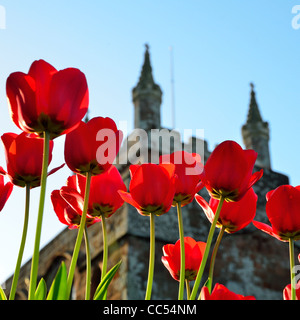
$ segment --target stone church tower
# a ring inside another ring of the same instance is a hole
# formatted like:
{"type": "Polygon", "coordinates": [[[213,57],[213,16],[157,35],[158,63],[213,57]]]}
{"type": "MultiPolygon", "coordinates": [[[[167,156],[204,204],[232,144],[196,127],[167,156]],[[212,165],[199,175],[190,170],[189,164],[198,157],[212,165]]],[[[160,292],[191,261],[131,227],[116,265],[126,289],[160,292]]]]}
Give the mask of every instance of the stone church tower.
{"type": "Polygon", "coordinates": [[[255,150],[258,154],[256,165],[263,168],[271,169],[271,165],[269,148],[269,144],[270,134],[268,122],[264,122],[261,116],[256,99],[254,88],[254,86],[251,82],[251,98],[250,102],[248,115],[246,124],[242,128],[242,134],[244,142],[246,149],[251,149],[255,150]]]}
{"type": "Polygon", "coordinates": [[[137,85],[133,88],[132,93],[132,97],[134,105],[134,127],[136,128],[143,129],[147,131],[153,129],[161,129],[161,115],[160,108],[162,100],[162,92],[159,86],[154,81],[153,77],[149,51],[149,47],[146,43],[146,49],[144,58],[144,62],[139,80],[137,85]]]}
{"type": "MultiPolygon", "coordinates": [[[[214,281],[225,285],[231,290],[244,295],[253,295],[258,299],[282,299],[282,290],[289,283],[288,245],[276,240],[256,229],[252,224],[233,235],[224,234],[216,259],[214,281]]],[[[138,214],[135,208],[125,203],[118,211],[107,220],[107,228],[109,248],[108,269],[121,259],[123,263],[109,287],[108,299],[144,299],[146,289],[149,253],[149,218],[138,214]]],[[[256,220],[267,222],[265,210],[265,194],[280,185],[289,183],[288,177],[271,169],[270,161],[268,124],[262,120],[258,107],[253,86],[252,85],[248,119],[242,129],[242,133],[246,148],[254,148],[259,154],[255,169],[264,168],[264,175],[253,188],[258,196],[256,220]]],[[[135,114],[135,127],[147,130],[156,129],[170,130],[161,128],[160,109],[162,94],[160,87],[154,82],[150,60],[149,48],[147,45],[141,73],[138,83],[132,91],[135,114]]],[[[155,219],[156,237],[156,245],[155,268],[152,299],[177,299],[178,289],[178,282],[174,281],[161,262],[162,246],[168,243],[175,243],[179,238],[176,208],[172,208],[169,212],[155,219]]],[[[76,230],[70,230],[66,228],[41,250],[40,255],[39,277],[44,277],[48,288],[62,260],[69,266],[77,234],[76,230]]],[[[183,208],[183,220],[185,236],[190,236],[199,241],[206,241],[210,225],[198,204],[194,201],[183,208]]],[[[101,225],[95,224],[88,229],[91,247],[92,267],[92,278],[91,295],[92,297],[101,277],[103,243],[101,225]]],[[[72,290],[72,299],[84,299],[85,289],[85,246],[82,242],[72,290]]],[[[183,143],[178,132],[172,149],[179,150],[194,151],[195,142],[203,145],[201,157],[205,161],[210,155],[206,142],[192,136],[188,144],[183,143]]],[[[23,265],[20,274],[20,279],[16,297],[20,299],[27,299],[31,260],[23,265]]],[[[130,182],[129,163],[122,163],[117,166],[126,184],[130,182]]],[[[148,146],[148,153],[160,153],[165,152],[156,144],[151,142],[148,146]]],[[[132,141],[120,149],[119,159],[124,156],[132,145],[132,141]]],[[[11,276],[2,287],[10,288],[12,281],[11,276]]],[[[208,200],[208,194],[204,188],[199,193],[208,200]]],[[[129,140],[129,135],[124,142],[129,140]]]]}

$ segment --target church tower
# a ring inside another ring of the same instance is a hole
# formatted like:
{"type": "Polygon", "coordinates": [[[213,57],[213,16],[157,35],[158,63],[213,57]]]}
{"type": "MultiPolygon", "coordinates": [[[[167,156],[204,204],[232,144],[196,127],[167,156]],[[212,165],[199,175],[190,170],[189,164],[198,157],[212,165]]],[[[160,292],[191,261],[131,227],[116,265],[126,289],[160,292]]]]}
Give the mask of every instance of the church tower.
{"type": "Polygon", "coordinates": [[[153,129],[161,129],[161,124],[160,109],[162,98],[162,91],[158,85],[154,81],[153,77],[149,51],[149,47],[146,43],[146,49],[144,57],[144,62],[141,73],[138,83],[132,90],[132,97],[135,109],[134,120],[134,127],[137,128],[143,129],[147,131],[153,129]]]}
{"type": "Polygon", "coordinates": [[[251,149],[255,150],[258,154],[256,165],[262,168],[271,169],[270,157],[269,148],[269,127],[268,122],[263,121],[257,103],[254,88],[254,86],[251,82],[251,96],[247,120],[246,124],[242,126],[242,135],[243,139],[246,149],[251,149]]]}

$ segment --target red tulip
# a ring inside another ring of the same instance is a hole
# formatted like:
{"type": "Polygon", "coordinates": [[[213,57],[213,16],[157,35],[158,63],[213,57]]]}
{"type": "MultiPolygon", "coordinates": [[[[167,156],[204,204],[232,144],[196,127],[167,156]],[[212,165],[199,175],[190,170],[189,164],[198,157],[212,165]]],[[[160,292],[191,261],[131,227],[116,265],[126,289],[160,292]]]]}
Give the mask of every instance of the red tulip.
{"type": "MultiPolygon", "coordinates": [[[[223,225],[225,227],[225,231],[229,233],[234,233],[246,227],[255,217],[257,200],[257,196],[253,190],[253,187],[247,191],[244,197],[240,200],[236,202],[224,202],[221,210],[217,225],[220,229],[223,225]]],[[[196,195],[196,200],[200,206],[201,206],[209,221],[212,223],[219,203],[219,200],[212,198],[210,199],[209,204],[200,196],[196,195]]]]}
{"type": "Polygon", "coordinates": [[[116,156],[119,151],[123,136],[122,131],[118,130],[114,121],[109,118],[95,117],[87,123],[81,121],[80,126],[66,136],[65,145],[65,160],[70,169],[76,173],[85,174],[86,172],[90,172],[94,175],[100,174],[108,170],[115,159],[116,156]]]}
{"type": "MultiPolygon", "coordinates": [[[[289,284],[284,288],[283,293],[283,299],[286,300],[292,300],[291,295],[292,297],[291,290],[291,284],[289,284]]],[[[297,284],[296,287],[296,300],[300,300],[300,284],[297,284]]]]}
{"type": "MultiPolygon", "coordinates": [[[[23,187],[29,183],[31,188],[39,186],[42,172],[43,150],[44,141],[35,135],[24,132],[18,135],[13,133],[4,133],[1,138],[4,145],[7,165],[7,173],[0,167],[0,174],[7,174],[13,184],[23,187]]],[[[53,141],[50,141],[49,160],[48,164],[50,164],[52,157],[53,141]]],[[[62,167],[61,165],[60,167],[54,169],[48,174],[52,174],[62,167]]]]}
{"type": "Polygon", "coordinates": [[[91,180],[91,187],[89,200],[89,204],[88,215],[95,217],[101,217],[102,215],[106,218],[110,217],[118,209],[124,204],[124,201],[119,194],[118,190],[128,191],[118,170],[115,166],[111,166],[109,170],[103,174],[97,176],[93,176],[91,180]]]}
{"type": "Polygon", "coordinates": [[[203,186],[200,180],[200,175],[203,170],[203,166],[201,162],[201,157],[197,154],[193,153],[193,154],[183,151],[178,151],[168,155],[164,155],[160,157],[160,163],[173,163],[175,166],[175,177],[176,175],[175,184],[175,194],[173,204],[175,206],[179,201],[183,207],[194,200],[195,193],[199,192],[203,186]]]}
{"type": "MultiPolygon", "coordinates": [[[[111,168],[106,172],[100,175],[92,176],[91,180],[90,191],[87,215],[88,218],[98,218],[98,221],[103,216],[106,218],[110,217],[118,209],[122,206],[124,202],[120,196],[118,190],[126,191],[127,189],[118,170],[115,166],[111,166],[111,168]]],[[[77,212],[81,215],[84,201],[85,185],[86,177],[80,175],[76,175],[76,179],[69,179],[67,187],[61,187],[60,194],[69,205],[77,212]]]]}
{"type": "MultiPolygon", "coordinates": [[[[78,181],[79,176],[74,175],[69,177],[67,182],[67,186],[62,188],[59,190],[54,190],[51,194],[51,199],[54,210],[60,222],[61,222],[69,227],[69,229],[75,229],[79,228],[81,219],[82,211],[83,207],[77,207],[76,210],[63,198],[61,194],[63,189],[65,193],[66,191],[73,194],[77,194],[77,196],[82,198],[82,191],[85,192],[82,188],[82,181],[78,181]]],[[[101,220],[98,219],[87,217],[86,223],[87,227],[101,220]]]]}
{"type": "Polygon", "coordinates": [[[201,179],[211,196],[216,199],[220,199],[220,197],[224,197],[226,201],[239,201],[245,194],[262,176],[263,170],[260,171],[253,174],[252,173],[257,156],[257,153],[253,150],[243,150],[235,141],[225,141],[218,145],[210,156],[205,164],[201,179]]]}
{"type": "Polygon", "coordinates": [[[271,224],[271,226],[257,221],[253,221],[253,224],[259,229],[269,234],[279,240],[286,242],[290,239],[295,240],[300,240],[300,217],[299,213],[300,205],[300,186],[294,187],[287,185],[282,185],[275,189],[268,192],[266,196],[267,200],[266,209],[266,213],[271,224]]]}
{"type": "MultiPolygon", "coordinates": [[[[205,250],[206,244],[205,242],[196,242],[193,238],[189,237],[184,237],[185,253],[185,279],[189,281],[195,280],[199,268],[201,263],[203,254],[205,250]]],[[[168,270],[173,278],[179,282],[180,276],[180,239],[174,244],[168,244],[163,247],[163,252],[162,261],[164,265],[168,270]]]]}
{"type": "Polygon", "coordinates": [[[43,60],[39,60],[33,62],[27,74],[20,72],[13,73],[7,78],[6,88],[10,112],[13,122],[22,130],[29,133],[34,132],[42,136],[44,131],[48,131],[52,139],[58,136],[69,132],[76,128],[81,120],[87,112],[89,96],[87,82],[85,76],[80,70],[73,68],[69,68],[58,71],[51,65],[43,60]]]}
{"type": "Polygon", "coordinates": [[[158,165],[149,163],[148,164],[136,165],[131,165],[130,167],[131,181],[129,187],[130,194],[121,190],[119,192],[122,199],[136,208],[141,215],[149,215],[152,213],[158,216],[163,214],[169,211],[171,207],[175,193],[174,180],[174,176],[175,166],[172,164],[162,164],[158,165]]]}
{"type": "Polygon", "coordinates": [[[256,300],[254,296],[245,296],[238,294],[235,293],[231,291],[223,285],[217,283],[214,287],[214,288],[211,294],[210,294],[208,289],[207,287],[203,287],[201,291],[201,300],[256,300]]]}
{"type": "Polygon", "coordinates": [[[1,174],[0,177],[0,210],[1,212],[5,204],[10,196],[13,189],[13,184],[10,182],[9,182],[5,184],[4,182],[4,178],[1,174]]]}

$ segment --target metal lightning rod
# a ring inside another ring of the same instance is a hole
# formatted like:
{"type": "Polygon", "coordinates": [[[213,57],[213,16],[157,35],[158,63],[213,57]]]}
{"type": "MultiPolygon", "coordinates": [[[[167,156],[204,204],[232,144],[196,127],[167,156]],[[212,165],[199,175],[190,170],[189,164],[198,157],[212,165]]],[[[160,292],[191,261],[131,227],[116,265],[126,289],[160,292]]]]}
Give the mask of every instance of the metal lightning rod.
{"type": "Polygon", "coordinates": [[[174,62],[173,47],[171,46],[169,47],[170,51],[170,72],[171,90],[171,103],[172,121],[172,127],[174,130],[175,126],[175,93],[174,82],[175,84],[174,77],[174,62]]]}

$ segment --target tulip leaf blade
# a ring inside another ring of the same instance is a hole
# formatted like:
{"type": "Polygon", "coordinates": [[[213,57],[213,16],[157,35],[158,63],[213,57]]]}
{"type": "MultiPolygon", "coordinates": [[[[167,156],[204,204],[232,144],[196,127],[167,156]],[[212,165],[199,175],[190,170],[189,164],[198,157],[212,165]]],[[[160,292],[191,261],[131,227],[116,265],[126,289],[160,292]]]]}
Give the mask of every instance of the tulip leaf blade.
{"type": "Polygon", "coordinates": [[[47,300],[66,300],[67,284],[67,272],[66,267],[64,262],[62,262],[60,268],[59,268],[50,288],[47,298],[47,300]]]}
{"type": "Polygon", "coordinates": [[[7,298],[4,291],[0,285],[0,300],[7,300],[7,298]]]}
{"type": "Polygon", "coordinates": [[[203,286],[203,287],[207,287],[209,291],[210,295],[211,294],[212,286],[212,280],[209,276],[208,278],[204,285],[203,286]]]}
{"type": "Polygon", "coordinates": [[[42,278],[39,283],[34,296],[34,300],[45,300],[47,295],[47,286],[45,280],[42,278]]]}
{"type": "Polygon", "coordinates": [[[106,296],[107,290],[110,283],[113,278],[118,270],[122,262],[122,260],[121,260],[113,267],[110,270],[104,277],[98,286],[95,292],[93,300],[103,300],[106,296]]]}

